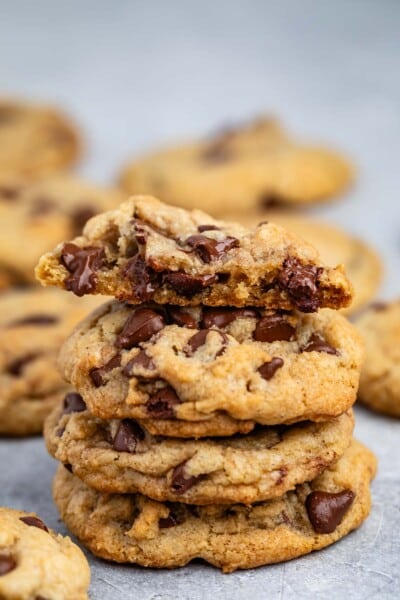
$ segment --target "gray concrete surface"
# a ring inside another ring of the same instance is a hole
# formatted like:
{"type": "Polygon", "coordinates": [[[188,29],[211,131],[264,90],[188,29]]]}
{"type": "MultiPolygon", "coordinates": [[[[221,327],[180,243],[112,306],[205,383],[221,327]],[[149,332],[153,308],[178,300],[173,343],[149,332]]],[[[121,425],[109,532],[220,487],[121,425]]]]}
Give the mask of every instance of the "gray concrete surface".
{"type": "MultiPolygon", "coordinates": [[[[358,184],[344,200],[312,211],[371,241],[381,252],[387,271],[382,297],[399,295],[400,243],[399,209],[400,101],[400,2],[387,0],[285,1],[154,1],[132,2],[97,0],[63,2],[0,0],[0,88],[7,93],[58,102],[66,107],[83,127],[88,139],[88,154],[80,172],[99,181],[110,181],[128,157],[159,142],[194,134],[264,111],[280,115],[296,133],[312,138],[331,141],[354,157],[359,167],[358,184]]],[[[226,576],[199,563],[170,573],[114,566],[91,558],[93,580],[91,590],[92,600],[159,600],[219,598],[228,600],[277,598],[281,600],[325,598],[335,599],[400,598],[399,558],[400,476],[399,422],[357,410],[357,436],[375,450],[381,463],[373,488],[374,507],[370,518],[361,529],[327,550],[289,563],[226,576]]],[[[54,467],[39,438],[22,441],[0,441],[0,503],[37,511],[56,529],[64,531],[51,500],[50,485],[54,467]]]]}

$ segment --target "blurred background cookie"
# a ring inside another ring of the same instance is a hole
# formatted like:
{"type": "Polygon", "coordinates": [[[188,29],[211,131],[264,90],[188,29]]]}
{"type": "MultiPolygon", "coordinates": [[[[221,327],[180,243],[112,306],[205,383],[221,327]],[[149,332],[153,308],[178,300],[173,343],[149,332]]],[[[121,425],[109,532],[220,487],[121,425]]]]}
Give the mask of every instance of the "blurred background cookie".
{"type": "Polygon", "coordinates": [[[70,388],[62,378],[57,367],[58,350],[75,325],[89,312],[105,300],[100,297],[76,298],[71,294],[66,294],[56,289],[43,289],[38,287],[21,290],[11,290],[0,295],[0,435],[29,435],[41,432],[44,419],[70,388]]]}
{"type": "Polygon", "coordinates": [[[0,98],[0,174],[16,173],[31,177],[37,177],[65,169],[75,163],[81,152],[81,142],[76,128],[63,113],[58,110],[46,106],[19,101],[19,100],[0,98]]]}
{"type": "Polygon", "coordinates": [[[230,211],[244,211],[260,208],[274,204],[308,204],[327,200],[342,193],[353,180],[353,169],[345,157],[323,146],[304,144],[290,137],[276,120],[268,118],[260,118],[244,125],[224,130],[207,139],[157,151],[127,165],[120,176],[120,183],[124,190],[130,193],[147,193],[160,197],[163,201],[187,208],[200,208],[215,216],[221,216],[230,211]]]}
{"type": "Polygon", "coordinates": [[[356,324],[364,339],[366,350],[365,357],[360,379],[359,396],[360,401],[374,410],[393,416],[400,417],[400,300],[396,300],[390,303],[377,303],[371,306],[359,319],[356,324]]]}
{"type": "Polygon", "coordinates": [[[3,271],[5,282],[8,273],[8,281],[12,283],[35,282],[33,270],[40,256],[56,244],[79,234],[86,221],[99,212],[116,207],[124,200],[124,194],[115,189],[92,185],[66,176],[58,176],[33,183],[21,178],[0,178],[0,285],[3,271]]]}

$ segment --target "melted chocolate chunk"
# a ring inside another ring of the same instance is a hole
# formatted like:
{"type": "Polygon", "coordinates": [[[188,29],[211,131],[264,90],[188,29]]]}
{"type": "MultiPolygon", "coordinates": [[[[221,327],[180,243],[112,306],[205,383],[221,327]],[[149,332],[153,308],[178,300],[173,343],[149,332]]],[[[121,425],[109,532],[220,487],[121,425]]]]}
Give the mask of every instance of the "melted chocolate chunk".
{"type": "Polygon", "coordinates": [[[180,403],[180,400],[175,391],[171,386],[166,386],[151,396],[147,403],[147,410],[150,415],[155,418],[166,419],[175,418],[174,406],[180,403]]]}
{"type": "Polygon", "coordinates": [[[15,569],[17,565],[16,561],[11,555],[7,554],[1,554],[0,552],[0,576],[6,575],[8,573],[15,569]]]}
{"type": "Polygon", "coordinates": [[[283,262],[283,268],[278,277],[277,281],[280,288],[286,291],[288,295],[298,309],[303,312],[314,312],[318,310],[320,302],[318,295],[318,281],[323,269],[312,265],[303,265],[297,258],[289,257],[283,262]]]}
{"type": "Polygon", "coordinates": [[[314,491],[307,496],[306,503],[307,512],[311,523],[315,531],[320,534],[328,534],[333,532],[342,521],[346,513],[354,501],[355,495],[353,491],[347,489],[338,493],[331,493],[319,491],[314,491]]]}
{"type": "Polygon", "coordinates": [[[191,316],[188,312],[183,309],[179,307],[173,306],[168,306],[168,314],[173,323],[183,327],[185,327],[193,329],[197,328],[198,324],[195,318],[191,316]]]}
{"type": "Polygon", "coordinates": [[[106,381],[106,375],[111,371],[116,368],[120,366],[121,362],[121,357],[119,353],[115,354],[103,367],[94,368],[89,371],[89,375],[93,383],[97,388],[105,385],[106,381]]]}
{"type": "MultiPolygon", "coordinates": [[[[129,377],[136,376],[137,372],[136,367],[140,367],[147,371],[151,371],[155,370],[155,365],[151,357],[149,357],[143,349],[139,353],[126,364],[122,371],[123,375],[129,377]]],[[[149,377],[149,375],[146,376],[149,377]]]]}
{"type": "Polygon", "coordinates": [[[238,318],[257,318],[259,314],[257,310],[248,308],[238,309],[227,307],[221,308],[204,308],[201,323],[202,327],[209,329],[213,327],[219,328],[223,328],[225,327],[238,318]]]}
{"type": "Polygon", "coordinates": [[[173,288],[178,293],[184,296],[190,296],[200,292],[217,281],[217,276],[212,274],[210,275],[194,276],[180,272],[172,272],[164,274],[164,281],[173,288]]]}
{"type": "Polygon", "coordinates": [[[158,525],[160,529],[166,529],[170,527],[175,527],[176,525],[180,525],[185,521],[185,517],[182,508],[177,504],[171,504],[170,506],[167,504],[169,508],[169,513],[168,517],[164,517],[158,521],[158,525]]]}
{"type": "Polygon", "coordinates": [[[61,261],[70,274],[65,281],[66,290],[72,291],[75,295],[80,296],[94,291],[96,286],[96,271],[100,269],[104,265],[105,257],[103,248],[93,247],[80,248],[72,243],[65,243],[61,255],[61,261]]]}
{"type": "Polygon", "coordinates": [[[59,322],[59,317],[53,315],[42,313],[34,314],[12,321],[6,327],[16,327],[30,325],[38,325],[43,326],[52,325],[59,322]]]}
{"type": "Polygon", "coordinates": [[[39,353],[29,353],[24,356],[14,360],[6,367],[6,371],[13,376],[20,376],[23,371],[26,365],[36,359],[39,355],[39,353]]]}
{"type": "Polygon", "coordinates": [[[204,231],[217,230],[221,230],[221,228],[215,225],[209,224],[211,225],[204,224],[206,225],[199,225],[198,228],[197,227],[199,233],[203,233],[204,231]]]}
{"type": "Polygon", "coordinates": [[[175,467],[172,474],[171,487],[173,491],[177,494],[183,494],[195,485],[202,477],[202,475],[195,476],[191,476],[187,477],[185,474],[185,468],[187,461],[184,461],[175,467]]]}
{"type": "Polygon", "coordinates": [[[296,330],[287,322],[286,318],[278,314],[273,314],[275,315],[265,316],[258,321],[255,329],[253,335],[254,340],[264,342],[285,341],[289,341],[293,339],[296,330]]]}
{"type": "Polygon", "coordinates": [[[150,309],[144,308],[139,308],[129,317],[124,326],[122,331],[117,338],[115,344],[119,348],[129,349],[140,343],[148,340],[165,326],[165,321],[162,315],[150,309]]]}
{"type": "Polygon", "coordinates": [[[137,422],[129,419],[125,419],[120,422],[113,440],[113,449],[119,452],[124,452],[135,453],[139,442],[145,440],[145,434],[137,422]]]}
{"type": "Polygon", "coordinates": [[[72,474],[73,473],[73,469],[72,465],[68,463],[64,463],[63,466],[66,470],[72,474]]]}
{"type": "Polygon", "coordinates": [[[36,527],[45,531],[48,532],[48,528],[47,527],[43,521],[37,517],[33,516],[27,516],[25,517],[20,517],[20,521],[21,521],[30,526],[36,527]]]}
{"type": "Polygon", "coordinates": [[[87,221],[96,215],[96,211],[93,207],[84,205],[74,210],[71,215],[72,229],[74,235],[78,235],[81,232],[87,221]]]}
{"type": "Polygon", "coordinates": [[[320,333],[313,333],[306,344],[302,349],[302,352],[312,352],[310,351],[322,352],[334,355],[338,355],[339,354],[337,350],[328,344],[320,333]]]}
{"type": "Polygon", "coordinates": [[[63,414],[69,414],[75,412],[81,412],[86,410],[86,405],[81,395],[75,392],[69,392],[65,397],[63,403],[63,414]]]}
{"type": "Polygon", "coordinates": [[[202,235],[193,235],[186,239],[186,243],[190,246],[204,263],[210,263],[212,260],[220,258],[233,248],[237,247],[241,244],[238,239],[233,237],[227,237],[223,240],[219,241],[202,235]]]}
{"type": "Polygon", "coordinates": [[[154,293],[159,286],[159,276],[153,269],[147,266],[145,261],[138,253],[134,257],[127,262],[122,271],[122,276],[129,279],[133,284],[135,294],[138,299],[143,302],[150,300],[152,298],[154,293]]]}
{"type": "Polygon", "coordinates": [[[148,232],[145,227],[145,223],[143,222],[139,219],[134,219],[133,222],[136,243],[140,245],[145,245],[147,241],[148,237],[148,232]]]}
{"type": "Polygon", "coordinates": [[[214,329],[203,329],[198,332],[194,335],[188,340],[184,351],[187,356],[193,355],[198,349],[206,343],[206,339],[210,331],[212,331],[219,334],[222,340],[222,345],[221,349],[217,352],[216,356],[222,355],[226,348],[229,340],[227,336],[224,333],[214,329]]]}
{"type": "Polygon", "coordinates": [[[259,199],[259,204],[261,208],[269,208],[267,209],[278,207],[282,205],[282,198],[276,195],[271,191],[267,191],[262,194],[259,199]]]}
{"type": "Polygon", "coordinates": [[[270,362],[266,362],[257,369],[263,379],[270,380],[274,375],[276,371],[282,367],[284,363],[283,359],[278,357],[273,357],[270,362]]]}

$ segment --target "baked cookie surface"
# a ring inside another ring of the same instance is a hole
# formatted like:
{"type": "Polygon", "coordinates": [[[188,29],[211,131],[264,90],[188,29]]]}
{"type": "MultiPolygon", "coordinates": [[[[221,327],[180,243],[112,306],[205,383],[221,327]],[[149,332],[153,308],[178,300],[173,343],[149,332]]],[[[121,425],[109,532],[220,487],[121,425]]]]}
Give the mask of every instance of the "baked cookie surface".
{"type": "Polygon", "coordinates": [[[347,276],[354,287],[354,296],[352,304],[345,311],[349,313],[354,313],[370,302],[376,295],[382,280],[383,268],[381,260],[373,247],[332,224],[312,219],[308,219],[293,215],[288,212],[274,210],[265,212],[249,213],[242,215],[237,214],[225,217],[237,221],[247,227],[256,227],[259,222],[267,220],[279,225],[301,237],[317,249],[324,263],[330,266],[344,265],[347,276]]]}
{"type": "Polygon", "coordinates": [[[80,301],[58,290],[34,288],[19,289],[0,293],[0,435],[27,435],[41,432],[44,419],[70,388],[62,378],[57,367],[57,355],[61,345],[78,321],[82,318],[99,303],[98,299],[88,298],[80,301]]]}
{"type": "Polygon", "coordinates": [[[63,287],[79,295],[99,293],[135,303],[151,300],[161,304],[166,303],[185,305],[228,305],[240,307],[252,305],[285,309],[295,308],[304,312],[314,312],[323,307],[340,308],[347,306],[352,300],[352,289],[341,267],[334,269],[325,267],[314,248],[292,234],[273,224],[262,225],[254,230],[248,230],[237,224],[218,221],[199,211],[190,212],[169,206],[151,197],[133,197],[115,210],[97,216],[87,223],[82,235],[44,255],[36,268],[36,275],[42,284],[63,287]]]}
{"type": "Polygon", "coordinates": [[[400,299],[386,303],[377,303],[373,305],[362,314],[356,323],[356,325],[364,340],[366,349],[365,358],[362,366],[359,391],[359,400],[374,410],[400,418],[400,299]]]}
{"type": "Polygon", "coordinates": [[[287,427],[261,427],[252,433],[225,438],[209,438],[198,440],[154,437],[132,420],[103,421],[94,417],[79,402],[73,393],[66,396],[64,403],[49,416],[45,425],[45,438],[49,452],[92,488],[109,493],[141,493],[154,500],[204,504],[252,503],[278,497],[298,484],[315,478],[319,473],[342,455],[350,444],[354,422],[351,410],[328,422],[318,423],[308,422],[287,427]]]}
{"type": "Polygon", "coordinates": [[[226,572],[289,560],[332,544],[360,525],[370,512],[369,483],[375,472],[376,460],[372,453],[359,443],[354,441],[343,457],[312,481],[298,486],[281,497],[251,506],[237,505],[218,505],[200,506],[155,502],[141,495],[115,495],[96,492],[60,465],[54,483],[54,498],[62,518],[70,530],[97,556],[122,563],[130,562],[149,567],[167,568],[183,566],[195,558],[202,558],[226,572]]]}
{"type": "Polygon", "coordinates": [[[90,581],[90,569],[84,554],[68,537],[64,537],[47,528],[44,522],[35,514],[9,508],[0,507],[0,597],[5,600],[38,600],[42,599],[61,600],[88,600],[88,589],[90,581]]]}
{"type": "Polygon", "coordinates": [[[31,182],[26,179],[14,177],[0,180],[0,264],[14,275],[14,279],[31,283],[35,281],[34,270],[36,264],[42,254],[60,242],[79,234],[87,220],[96,214],[118,206],[125,197],[117,191],[89,184],[67,176],[54,176],[43,181],[31,182]]]}
{"type": "Polygon", "coordinates": [[[268,206],[272,203],[295,204],[307,204],[324,201],[342,193],[350,184],[353,178],[353,170],[346,158],[326,147],[307,145],[292,139],[274,119],[263,118],[235,129],[226,130],[207,140],[155,152],[126,166],[120,177],[120,184],[126,192],[136,194],[151,194],[163,198],[166,202],[186,208],[200,208],[215,216],[221,216],[230,211],[247,211],[268,206]]]}
{"type": "MultiPolygon", "coordinates": [[[[342,316],[328,309],[308,315],[296,312],[288,313],[256,309],[208,308],[147,304],[136,306],[111,301],[100,307],[85,319],[63,345],[60,354],[60,368],[65,378],[83,397],[92,413],[102,418],[124,418],[187,421],[206,421],[225,414],[236,420],[248,420],[270,425],[306,420],[326,420],[348,410],[356,398],[362,355],[361,339],[354,327],[342,316]]],[[[168,435],[167,423],[163,433],[168,435]]],[[[169,434],[179,436],[179,431],[169,434]]]]}
{"type": "Polygon", "coordinates": [[[30,104],[15,100],[2,98],[0,102],[0,177],[4,174],[19,174],[30,177],[44,176],[65,169],[75,163],[81,152],[81,142],[77,131],[66,116],[55,109],[37,104],[30,104]]]}

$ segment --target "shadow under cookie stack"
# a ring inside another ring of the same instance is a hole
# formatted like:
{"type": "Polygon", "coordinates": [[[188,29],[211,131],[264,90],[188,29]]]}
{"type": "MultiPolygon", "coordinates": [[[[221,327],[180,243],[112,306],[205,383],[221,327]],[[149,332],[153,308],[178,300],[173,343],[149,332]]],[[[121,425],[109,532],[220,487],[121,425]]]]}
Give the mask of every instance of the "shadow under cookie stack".
{"type": "Polygon", "coordinates": [[[45,435],[49,452],[61,463],[54,482],[54,497],[64,523],[94,554],[110,560],[153,567],[177,567],[199,557],[227,572],[291,559],[336,542],[361,524],[370,510],[369,484],[375,470],[375,459],[371,452],[352,438],[353,423],[352,405],[356,398],[363,347],[353,326],[337,311],[351,303],[351,287],[341,267],[331,268],[321,264],[317,252],[296,236],[269,222],[250,231],[239,225],[217,221],[203,212],[177,209],[148,197],[135,197],[114,210],[90,219],[81,236],[43,256],[37,268],[37,276],[44,285],[56,285],[78,294],[102,294],[115,297],[93,312],[77,327],[61,349],[60,366],[71,391],[46,420],[45,435]]]}

